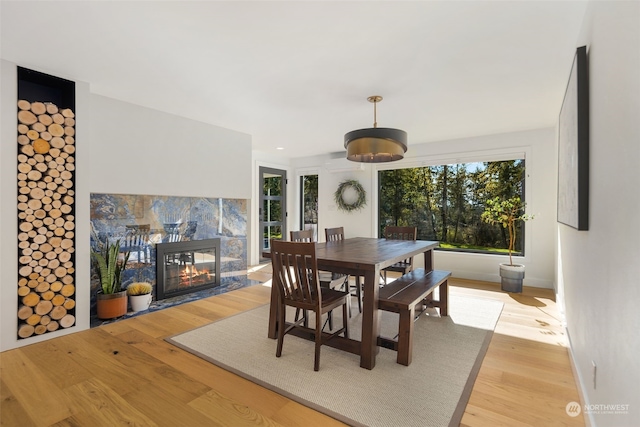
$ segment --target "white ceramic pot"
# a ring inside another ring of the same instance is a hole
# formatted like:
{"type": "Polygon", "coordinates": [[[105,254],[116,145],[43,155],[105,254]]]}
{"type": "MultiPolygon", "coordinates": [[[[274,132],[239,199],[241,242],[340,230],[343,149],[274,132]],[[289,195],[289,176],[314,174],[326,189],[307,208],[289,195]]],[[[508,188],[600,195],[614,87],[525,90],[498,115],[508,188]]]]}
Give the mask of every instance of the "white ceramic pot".
{"type": "Polygon", "coordinates": [[[146,294],[144,295],[130,295],[129,298],[131,308],[133,312],[143,311],[148,309],[152,300],[152,294],[146,294]]]}
{"type": "Polygon", "coordinates": [[[518,264],[511,265],[507,264],[500,264],[501,287],[503,291],[515,293],[522,293],[523,280],[525,275],[525,266],[518,264]]]}

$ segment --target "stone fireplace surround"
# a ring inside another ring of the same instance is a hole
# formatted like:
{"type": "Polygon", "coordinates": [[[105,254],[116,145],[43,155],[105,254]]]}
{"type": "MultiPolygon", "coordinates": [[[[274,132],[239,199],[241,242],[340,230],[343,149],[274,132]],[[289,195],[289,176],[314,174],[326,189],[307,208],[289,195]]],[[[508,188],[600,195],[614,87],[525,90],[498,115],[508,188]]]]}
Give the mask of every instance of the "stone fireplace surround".
{"type": "MultiPolygon", "coordinates": [[[[91,234],[101,238],[116,239],[120,238],[124,250],[130,250],[131,254],[123,278],[123,287],[134,282],[150,282],[154,288],[154,300],[150,309],[154,311],[162,308],[221,293],[253,284],[247,277],[247,199],[234,199],[141,195],[105,194],[92,193],[90,197],[91,234]],[[155,297],[156,275],[156,263],[155,244],[164,242],[204,240],[218,237],[221,243],[220,266],[220,286],[159,301],[155,297]]],[[[91,277],[91,327],[104,323],[95,317],[95,296],[99,286],[96,274],[92,266],[91,277]]],[[[139,313],[128,313],[128,317],[139,313]]]]}

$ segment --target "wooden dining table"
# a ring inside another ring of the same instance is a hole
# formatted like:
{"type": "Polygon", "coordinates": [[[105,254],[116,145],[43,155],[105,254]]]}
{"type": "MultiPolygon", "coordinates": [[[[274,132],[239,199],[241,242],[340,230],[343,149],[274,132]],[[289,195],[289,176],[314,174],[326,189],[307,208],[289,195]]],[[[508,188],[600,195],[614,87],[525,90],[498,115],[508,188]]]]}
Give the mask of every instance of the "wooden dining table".
{"type": "MultiPolygon", "coordinates": [[[[376,361],[376,356],[379,351],[378,340],[380,333],[380,315],[378,307],[378,303],[380,272],[385,268],[405,259],[423,254],[425,271],[433,271],[433,250],[440,245],[437,241],[428,241],[418,240],[412,241],[357,237],[333,242],[316,243],[316,257],[319,270],[323,270],[346,274],[364,279],[363,292],[362,332],[360,341],[337,336],[325,344],[360,356],[360,366],[367,369],[374,369],[376,361]]],[[[272,286],[268,336],[275,339],[277,335],[277,311],[279,295],[275,286],[272,286]]],[[[309,339],[313,339],[311,333],[303,331],[297,335],[309,339]]]]}

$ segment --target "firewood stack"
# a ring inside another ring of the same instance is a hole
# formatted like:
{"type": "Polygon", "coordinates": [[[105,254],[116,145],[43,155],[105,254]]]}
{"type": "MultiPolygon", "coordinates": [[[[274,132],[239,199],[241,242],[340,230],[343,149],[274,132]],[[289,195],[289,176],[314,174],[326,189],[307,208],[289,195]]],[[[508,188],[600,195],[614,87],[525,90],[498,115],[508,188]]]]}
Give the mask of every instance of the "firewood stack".
{"type": "Polygon", "coordinates": [[[74,273],[75,229],[74,205],[75,201],[74,181],[75,159],[75,113],[70,109],[60,109],[52,103],[32,102],[21,99],[18,103],[18,218],[19,229],[18,234],[19,260],[18,273],[18,337],[25,338],[73,326],[75,322],[75,277],[74,273]]]}

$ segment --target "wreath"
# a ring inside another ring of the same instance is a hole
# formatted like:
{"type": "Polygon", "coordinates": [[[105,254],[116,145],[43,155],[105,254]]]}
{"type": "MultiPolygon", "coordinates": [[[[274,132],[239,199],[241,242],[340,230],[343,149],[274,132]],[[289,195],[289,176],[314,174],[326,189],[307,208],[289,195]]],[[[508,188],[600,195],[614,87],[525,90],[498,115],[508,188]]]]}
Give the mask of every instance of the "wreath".
{"type": "Polygon", "coordinates": [[[340,183],[334,195],[334,199],[339,209],[349,212],[362,209],[366,204],[366,192],[360,183],[356,180],[346,180],[340,183]],[[349,192],[354,191],[358,198],[354,201],[345,200],[345,192],[349,192]]]}

